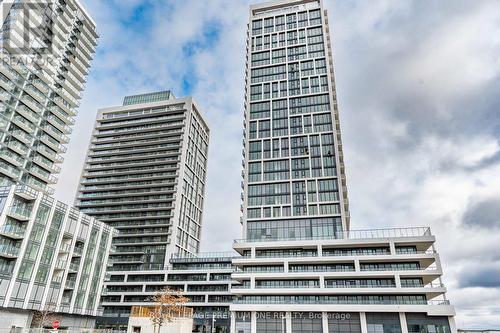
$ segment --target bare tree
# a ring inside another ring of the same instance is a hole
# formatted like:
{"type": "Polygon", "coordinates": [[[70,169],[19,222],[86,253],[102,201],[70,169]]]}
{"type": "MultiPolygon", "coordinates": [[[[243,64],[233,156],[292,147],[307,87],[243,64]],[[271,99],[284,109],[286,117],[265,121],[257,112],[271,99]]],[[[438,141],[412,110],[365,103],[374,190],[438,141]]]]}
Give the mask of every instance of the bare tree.
{"type": "Polygon", "coordinates": [[[164,323],[172,322],[175,318],[184,316],[186,312],[185,304],[190,300],[187,297],[183,296],[182,292],[166,288],[152,296],[149,300],[155,303],[155,305],[148,308],[148,315],[154,327],[154,332],[159,333],[164,323]]]}
{"type": "Polygon", "coordinates": [[[35,311],[32,318],[31,326],[34,328],[42,328],[45,326],[51,326],[54,321],[58,321],[62,320],[60,314],[56,313],[55,310],[55,305],[45,305],[42,309],[35,311]]]}

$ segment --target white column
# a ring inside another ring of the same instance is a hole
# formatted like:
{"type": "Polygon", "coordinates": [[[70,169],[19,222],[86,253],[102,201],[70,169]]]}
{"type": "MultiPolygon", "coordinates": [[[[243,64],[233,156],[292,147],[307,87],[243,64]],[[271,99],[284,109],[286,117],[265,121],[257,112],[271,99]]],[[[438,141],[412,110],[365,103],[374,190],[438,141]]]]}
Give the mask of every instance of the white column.
{"type": "Polygon", "coordinates": [[[395,243],[394,242],[390,242],[389,244],[390,250],[391,255],[395,255],[396,253],[395,243]]]}
{"type": "Polygon", "coordinates": [[[288,273],[289,271],[288,260],[286,260],[283,262],[284,266],[284,273],[288,273]]]}
{"type": "Polygon", "coordinates": [[[291,312],[287,312],[286,315],[286,332],[288,333],[292,333],[292,316],[291,312]]]}
{"type": "Polygon", "coordinates": [[[395,284],[397,288],[401,288],[401,284],[400,275],[398,274],[394,276],[395,280],[395,284]]]}
{"type": "Polygon", "coordinates": [[[406,316],[404,312],[400,312],[399,315],[401,327],[401,332],[404,333],[408,333],[408,329],[406,320],[406,316]]]}
{"type": "Polygon", "coordinates": [[[236,333],[236,326],[235,319],[236,313],[232,311],[230,313],[230,333],[236,333]]]}
{"type": "Polygon", "coordinates": [[[361,271],[360,266],[359,259],[355,259],[354,262],[355,271],[358,272],[360,272],[361,271]]]}
{"type": "Polygon", "coordinates": [[[319,276],[319,282],[320,286],[318,287],[322,288],[325,288],[325,285],[324,276],[319,276]]]}
{"type": "Polygon", "coordinates": [[[329,332],[328,327],[328,321],[327,312],[322,312],[322,323],[323,333],[327,333],[329,332]]]}
{"type": "Polygon", "coordinates": [[[318,245],[317,249],[318,255],[318,257],[322,257],[322,245],[320,245],[322,244],[318,245]]]}
{"type": "Polygon", "coordinates": [[[251,313],[251,328],[250,332],[252,333],[256,333],[257,332],[256,329],[256,313],[257,312],[253,311],[251,313]]]}
{"type": "Polygon", "coordinates": [[[360,312],[362,313],[359,313],[360,319],[361,333],[366,333],[368,332],[367,327],[366,314],[364,312],[360,312]]]}
{"type": "Polygon", "coordinates": [[[449,316],[448,318],[449,322],[450,330],[451,333],[456,333],[457,331],[456,323],[455,320],[453,316],[449,316]]]}

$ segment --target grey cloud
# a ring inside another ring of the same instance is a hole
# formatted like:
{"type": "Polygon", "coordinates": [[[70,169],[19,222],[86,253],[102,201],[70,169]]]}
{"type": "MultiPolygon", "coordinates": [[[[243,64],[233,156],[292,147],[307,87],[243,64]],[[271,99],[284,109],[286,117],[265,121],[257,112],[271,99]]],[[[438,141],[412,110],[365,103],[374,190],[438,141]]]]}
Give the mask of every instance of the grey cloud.
{"type": "Polygon", "coordinates": [[[497,263],[497,265],[492,265],[484,267],[480,267],[474,266],[472,270],[470,268],[466,270],[460,275],[459,279],[460,283],[460,287],[466,288],[471,287],[496,288],[500,288],[500,263],[497,263]]]}
{"type": "Polygon", "coordinates": [[[500,228],[500,198],[489,198],[484,200],[483,200],[469,204],[465,213],[462,220],[465,225],[470,227],[487,228],[487,229],[500,228]]]}

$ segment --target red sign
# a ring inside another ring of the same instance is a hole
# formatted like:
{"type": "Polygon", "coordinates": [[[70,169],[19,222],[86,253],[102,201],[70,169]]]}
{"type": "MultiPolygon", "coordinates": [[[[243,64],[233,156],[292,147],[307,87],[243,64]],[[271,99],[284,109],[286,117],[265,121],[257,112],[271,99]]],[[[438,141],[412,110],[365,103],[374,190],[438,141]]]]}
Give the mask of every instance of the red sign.
{"type": "Polygon", "coordinates": [[[53,321],[52,326],[54,329],[58,329],[60,326],[60,322],[56,320],[57,321],[53,321]]]}

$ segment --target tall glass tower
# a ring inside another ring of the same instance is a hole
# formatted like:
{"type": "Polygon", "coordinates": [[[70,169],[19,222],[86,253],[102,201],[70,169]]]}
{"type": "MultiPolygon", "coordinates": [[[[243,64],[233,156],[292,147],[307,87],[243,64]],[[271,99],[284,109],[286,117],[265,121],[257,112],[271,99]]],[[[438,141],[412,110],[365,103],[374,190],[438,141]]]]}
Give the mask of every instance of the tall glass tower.
{"type": "Polygon", "coordinates": [[[120,286],[119,291],[102,296],[106,317],[128,314],[131,306],[145,304],[150,295],[136,293],[151,291],[147,282],[164,282],[171,255],[195,255],[199,252],[206,174],[209,134],[208,125],[198,106],[191,97],[177,98],[169,91],[156,92],[125,97],[123,105],[99,110],[80,183],[75,204],[81,211],[117,229],[120,233],[112,240],[117,249],[111,256],[114,265],[108,269],[110,282],[120,286]]]}
{"type": "Polygon", "coordinates": [[[267,6],[256,6],[252,11],[248,35],[247,76],[245,114],[245,147],[243,203],[243,223],[244,237],[254,239],[283,237],[334,236],[341,231],[349,229],[349,214],[339,121],[335,90],[335,85],[327,19],[323,14],[318,1],[289,1],[267,6]]]}
{"type": "Polygon", "coordinates": [[[4,1],[0,3],[3,16],[0,46],[2,57],[0,64],[0,185],[9,185],[20,182],[49,194],[54,193],[51,185],[56,183],[62,160],[72,129],[76,112],[97,43],[96,24],[86,12],[78,0],[60,0],[52,2],[30,1],[4,1]]]}
{"type": "Polygon", "coordinates": [[[243,239],[236,240],[233,247],[242,256],[233,258],[234,271],[231,278],[238,281],[230,290],[234,297],[229,306],[232,313],[230,331],[240,333],[306,332],[311,333],[384,333],[455,332],[454,309],[446,298],[439,256],[434,248],[435,238],[427,227],[368,230],[351,230],[350,223],[344,163],[327,14],[322,5],[322,0],[278,0],[251,6],[247,40],[247,54],[243,176],[242,213],[243,239]]]}

